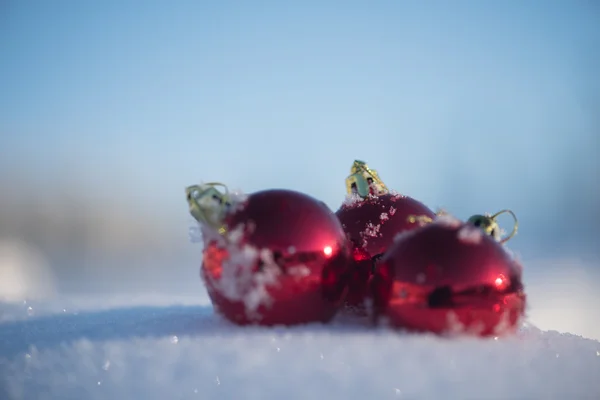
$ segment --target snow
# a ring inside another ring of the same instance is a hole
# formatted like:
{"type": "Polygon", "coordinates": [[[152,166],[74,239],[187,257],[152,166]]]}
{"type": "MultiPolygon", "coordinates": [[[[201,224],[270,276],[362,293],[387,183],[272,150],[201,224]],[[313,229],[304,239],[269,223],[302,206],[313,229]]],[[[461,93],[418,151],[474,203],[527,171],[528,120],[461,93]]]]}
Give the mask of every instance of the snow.
{"type": "MultiPolygon", "coordinates": [[[[203,262],[222,262],[222,267],[220,279],[213,279],[212,275],[207,273],[206,278],[225,298],[235,301],[242,301],[247,316],[258,321],[261,315],[256,312],[260,306],[271,306],[272,300],[268,291],[268,287],[277,285],[281,270],[274,260],[272,252],[268,249],[260,249],[246,243],[242,243],[243,234],[248,224],[240,224],[229,232],[226,239],[209,226],[201,226],[201,236],[205,242],[214,242],[206,254],[212,254],[224,249],[229,256],[222,260],[210,260],[211,257],[205,258],[203,262]],[[257,272],[255,268],[259,259],[262,261],[261,270],[257,272]]],[[[305,273],[306,266],[298,264],[294,272],[301,274],[305,273]]]]}
{"type": "Polygon", "coordinates": [[[6,302],[0,305],[3,321],[0,326],[0,398],[13,399],[168,399],[307,399],[318,398],[351,399],[413,399],[417,398],[486,399],[590,399],[600,395],[600,342],[573,335],[542,331],[527,325],[514,337],[488,339],[464,338],[444,339],[428,335],[417,335],[370,327],[363,321],[339,317],[329,325],[317,324],[291,328],[236,327],[215,315],[206,296],[202,292],[196,297],[174,297],[151,295],[131,299],[126,296],[101,298],[81,297],[57,298],[51,301],[6,302]]]}
{"type": "MultiPolygon", "coordinates": [[[[363,203],[364,199],[358,194],[354,193],[350,194],[348,194],[344,199],[342,205],[343,207],[352,208],[355,206],[359,206],[363,203]]],[[[369,195],[368,198],[371,198],[371,195],[369,195]]]]}
{"type": "Polygon", "coordinates": [[[524,261],[529,307],[527,321],[515,336],[486,339],[409,334],[383,327],[373,328],[363,319],[339,315],[329,325],[317,324],[288,328],[238,327],[216,316],[197,272],[198,292],[189,294],[156,294],[107,293],[103,295],[70,295],[49,290],[36,292],[39,268],[22,269],[22,292],[16,294],[0,286],[0,290],[0,367],[0,399],[162,399],[358,399],[589,399],[600,398],[600,341],[568,333],[560,333],[551,329],[581,333],[600,339],[598,299],[593,265],[570,259],[556,260],[524,261]]]}
{"type": "Polygon", "coordinates": [[[481,229],[470,224],[466,224],[461,228],[460,228],[457,234],[458,238],[462,243],[476,245],[480,243],[482,239],[483,233],[481,229]]]}
{"type": "Polygon", "coordinates": [[[455,217],[450,214],[444,213],[445,214],[438,215],[433,221],[433,223],[437,224],[451,228],[456,228],[460,227],[463,223],[462,221],[455,217]]]}

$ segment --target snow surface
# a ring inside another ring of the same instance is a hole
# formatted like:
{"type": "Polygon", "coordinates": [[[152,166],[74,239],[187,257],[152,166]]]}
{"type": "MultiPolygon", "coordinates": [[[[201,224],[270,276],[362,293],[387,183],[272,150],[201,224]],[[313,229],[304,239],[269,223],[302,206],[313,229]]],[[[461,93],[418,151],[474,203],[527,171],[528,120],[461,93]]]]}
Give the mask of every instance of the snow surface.
{"type": "Polygon", "coordinates": [[[361,321],[340,316],[328,326],[319,324],[292,328],[243,328],[232,325],[215,315],[203,290],[199,286],[199,295],[189,297],[148,296],[62,297],[47,301],[0,302],[0,399],[303,399],[598,399],[600,395],[600,342],[568,334],[541,331],[526,325],[515,337],[483,340],[472,338],[450,339],[371,328],[361,321]]]}
{"type": "MultiPolygon", "coordinates": [[[[339,315],[331,324],[286,328],[245,328],[234,326],[215,315],[197,273],[192,274],[197,281],[197,291],[187,296],[150,293],[144,295],[116,294],[75,296],[57,293],[47,264],[15,244],[3,247],[0,282],[0,400],[45,399],[62,400],[111,399],[115,400],[140,399],[429,399],[600,399],[600,342],[569,334],[540,330],[528,324],[514,337],[493,339],[458,338],[450,339],[371,328],[363,321],[339,315]]],[[[598,300],[596,267],[575,259],[527,261],[525,271],[531,319],[542,328],[584,332],[599,338],[600,304],[598,300]]]]}

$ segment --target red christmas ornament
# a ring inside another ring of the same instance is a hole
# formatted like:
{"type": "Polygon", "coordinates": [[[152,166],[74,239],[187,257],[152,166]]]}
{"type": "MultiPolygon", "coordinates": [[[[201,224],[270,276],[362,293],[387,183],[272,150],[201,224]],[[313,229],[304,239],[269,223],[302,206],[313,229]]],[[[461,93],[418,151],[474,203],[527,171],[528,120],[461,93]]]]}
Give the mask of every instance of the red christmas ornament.
{"type": "Polygon", "coordinates": [[[523,289],[521,268],[495,239],[471,223],[465,223],[448,216],[439,216],[434,222],[416,230],[408,232],[391,247],[376,268],[371,284],[375,317],[386,316],[392,326],[415,331],[423,331],[441,334],[461,332],[484,336],[508,333],[516,329],[525,309],[526,297],[523,289]]]}
{"type": "Polygon", "coordinates": [[[420,226],[422,220],[431,220],[435,215],[431,210],[421,203],[409,197],[389,192],[388,188],[380,178],[378,172],[370,168],[364,161],[355,160],[350,170],[350,174],[346,179],[346,187],[349,197],[336,213],[352,246],[354,262],[349,281],[349,291],[346,301],[346,309],[362,315],[366,314],[364,301],[368,295],[368,282],[371,276],[375,261],[384,254],[387,249],[393,242],[395,236],[400,233],[420,226]]]}
{"type": "MultiPolygon", "coordinates": [[[[206,212],[198,219],[204,227],[205,247],[201,274],[215,309],[226,318],[238,324],[289,325],[331,320],[341,304],[347,290],[346,284],[351,256],[341,224],[325,204],[307,195],[289,190],[264,190],[250,195],[242,201],[227,201],[227,196],[217,200],[221,204],[229,204],[229,211],[223,212],[223,224],[213,224],[212,228],[219,228],[220,234],[201,221],[206,215],[215,215],[206,212]]],[[[191,207],[192,214],[203,207],[195,207],[192,200],[191,207]]]]}
{"type": "MultiPolygon", "coordinates": [[[[355,248],[358,248],[367,253],[370,258],[378,255],[382,255],[393,242],[395,237],[400,233],[422,226],[417,217],[436,218],[435,213],[422,203],[410,197],[398,194],[385,194],[380,196],[372,196],[365,199],[351,199],[342,205],[336,212],[344,230],[355,248]]],[[[359,259],[365,256],[360,254],[359,259]]]]}
{"type": "Polygon", "coordinates": [[[362,305],[368,293],[368,281],[371,275],[374,263],[377,258],[382,256],[391,245],[398,234],[420,227],[421,223],[413,217],[417,216],[433,219],[436,214],[420,202],[412,198],[398,194],[385,194],[378,196],[370,196],[364,199],[356,197],[348,199],[336,213],[352,246],[355,263],[349,285],[349,292],[346,303],[348,307],[352,308],[359,312],[364,313],[362,305]]]}

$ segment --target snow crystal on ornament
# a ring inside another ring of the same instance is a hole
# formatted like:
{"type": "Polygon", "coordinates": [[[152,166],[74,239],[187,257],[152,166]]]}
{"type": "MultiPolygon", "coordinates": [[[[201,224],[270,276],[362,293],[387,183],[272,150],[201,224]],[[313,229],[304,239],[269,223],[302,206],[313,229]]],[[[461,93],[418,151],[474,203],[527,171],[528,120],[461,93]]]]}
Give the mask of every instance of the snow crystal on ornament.
{"type": "Polygon", "coordinates": [[[394,201],[401,199],[406,197],[406,196],[394,190],[390,190],[389,193],[394,201]]]}
{"type": "Polygon", "coordinates": [[[455,217],[448,214],[438,215],[434,220],[433,223],[441,225],[450,228],[457,228],[462,225],[461,221],[455,217]]]}
{"type": "Polygon", "coordinates": [[[507,309],[506,311],[502,313],[502,315],[500,319],[496,325],[493,330],[494,336],[501,336],[503,335],[511,329],[510,316],[510,314],[507,309]]]}
{"type": "Polygon", "coordinates": [[[381,226],[379,225],[375,225],[371,223],[369,223],[368,225],[367,223],[365,230],[364,229],[363,234],[364,236],[373,237],[378,237],[380,230],[381,226]]]}
{"type": "MultiPolygon", "coordinates": [[[[237,245],[241,240],[241,233],[237,241],[230,241],[225,247],[229,257],[222,261],[222,274],[220,279],[213,283],[225,297],[233,301],[241,301],[244,305],[247,317],[256,320],[260,319],[260,315],[257,311],[261,305],[270,306],[273,302],[266,288],[277,284],[277,279],[281,273],[279,266],[274,262],[272,253],[267,249],[260,250],[247,244],[237,245]],[[255,271],[260,259],[262,261],[260,271],[255,271]]],[[[234,232],[243,232],[243,228],[239,227],[234,232]]]]}
{"type": "Polygon", "coordinates": [[[397,209],[393,207],[390,207],[389,214],[392,216],[396,213],[397,209]]]}
{"type": "Polygon", "coordinates": [[[240,224],[233,229],[229,231],[228,236],[227,234],[230,244],[234,244],[236,245],[240,243],[243,238],[245,230],[245,226],[244,224],[240,224]]]}
{"type": "Polygon", "coordinates": [[[501,241],[499,240],[507,234],[506,230],[502,228],[500,228],[494,231],[494,237],[497,241],[501,241]]]}
{"type": "Polygon", "coordinates": [[[258,273],[252,274],[250,289],[244,296],[243,301],[246,308],[246,313],[250,319],[251,318],[257,319],[261,317],[256,312],[261,305],[268,306],[272,305],[272,300],[267,290],[267,286],[273,286],[277,284],[277,280],[281,272],[280,268],[272,260],[272,255],[270,258],[271,262],[263,265],[262,270],[258,273]]]}
{"type": "Polygon", "coordinates": [[[457,233],[458,238],[462,243],[469,244],[473,244],[475,245],[480,243],[482,239],[483,235],[483,231],[481,229],[470,224],[465,224],[457,233]]]}
{"type": "Polygon", "coordinates": [[[261,261],[265,264],[274,264],[274,260],[272,252],[268,249],[263,249],[259,252],[261,261]]]}
{"type": "MultiPolygon", "coordinates": [[[[194,221],[193,225],[188,230],[188,236],[191,243],[206,243],[214,240],[222,242],[222,236],[218,230],[206,224],[194,221]]],[[[208,196],[204,196],[199,200],[199,204],[206,210],[210,220],[214,225],[218,225],[220,218],[223,218],[221,207],[224,207],[220,202],[213,198],[208,196]]],[[[229,205],[226,209],[226,215],[236,212],[243,208],[248,197],[248,195],[239,190],[228,192],[228,200],[229,205]]]]}
{"type": "Polygon", "coordinates": [[[229,198],[231,203],[234,204],[238,205],[243,203],[248,199],[248,195],[245,193],[240,189],[235,189],[230,192],[229,193],[229,198]]]}
{"type": "Polygon", "coordinates": [[[342,204],[342,206],[349,207],[353,207],[353,206],[361,204],[363,202],[363,198],[360,195],[356,194],[351,194],[346,196],[342,204]]]}
{"type": "Polygon", "coordinates": [[[382,213],[380,216],[380,220],[382,223],[389,220],[389,216],[388,213],[382,213]]]}
{"type": "Polygon", "coordinates": [[[460,320],[455,312],[449,311],[446,315],[446,325],[448,334],[452,334],[456,335],[461,334],[465,331],[465,327],[460,320]]]}
{"type": "Polygon", "coordinates": [[[243,294],[243,288],[247,286],[250,282],[253,268],[258,259],[258,250],[251,246],[247,245],[238,250],[231,246],[227,246],[229,257],[222,262],[222,274],[218,284],[224,296],[232,300],[242,300],[243,294]]]}

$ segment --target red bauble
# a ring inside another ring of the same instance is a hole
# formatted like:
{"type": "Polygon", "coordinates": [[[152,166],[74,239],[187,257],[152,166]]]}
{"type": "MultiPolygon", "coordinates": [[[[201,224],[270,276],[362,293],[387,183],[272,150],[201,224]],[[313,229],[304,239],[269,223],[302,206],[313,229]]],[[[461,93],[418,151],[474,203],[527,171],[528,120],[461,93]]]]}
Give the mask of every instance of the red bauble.
{"type": "Polygon", "coordinates": [[[212,302],[218,312],[228,319],[239,324],[288,325],[315,322],[327,322],[334,316],[345,295],[351,253],[340,223],[326,205],[305,194],[288,190],[266,190],[249,195],[226,219],[227,233],[222,238],[217,237],[209,241],[205,249],[201,272],[212,302]]]}
{"type": "Polygon", "coordinates": [[[399,233],[421,227],[421,222],[408,220],[412,216],[435,218],[435,213],[422,203],[412,198],[398,194],[386,194],[377,197],[371,196],[365,199],[353,198],[346,202],[336,213],[349,240],[353,247],[355,263],[349,283],[349,291],[346,303],[348,307],[364,313],[363,302],[368,293],[368,282],[373,268],[374,258],[383,255],[399,233]]]}
{"type": "Polygon", "coordinates": [[[523,291],[521,266],[505,251],[504,247],[472,224],[461,222],[450,217],[438,217],[435,222],[406,234],[392,246],[378,264],[372,280],[375,317],[386,316],[391,325],[409,330],[439,333],[465,333],[486,336],[513,332],[517,327],[526,307],[526,297],[523,291]]]}

